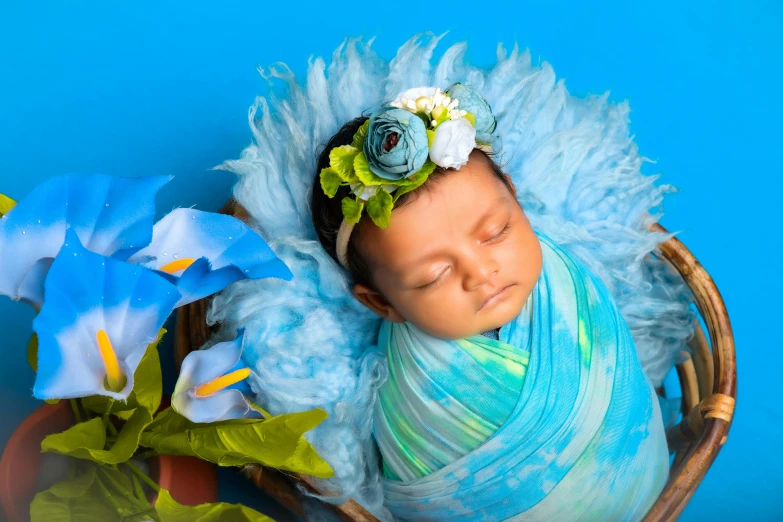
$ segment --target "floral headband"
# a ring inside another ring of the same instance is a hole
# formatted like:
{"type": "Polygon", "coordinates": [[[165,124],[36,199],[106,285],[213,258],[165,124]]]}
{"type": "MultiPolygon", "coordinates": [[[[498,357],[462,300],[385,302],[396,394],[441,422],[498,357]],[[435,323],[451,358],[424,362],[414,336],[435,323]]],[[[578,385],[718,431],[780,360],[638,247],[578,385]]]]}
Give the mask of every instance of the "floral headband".
{"type": "Polygon", "coordinates": [[[438,87],[419,87],[404,91],[392,102],[377,109],[355,133],[351,144],[334,148],[329,155],[330,165],[320,171],[320,183],[325,194],[332,199],[341,185],[349,185],[352,196],[342,198],[342,209],[344,219],[338,232],[336,244],[337,257],[342,266],[347,268],[347,248],[351,233],[365,209],[374,223],[381,228],[389,227],[393,206],[399,197],[420,187],[437,167],[458,169],[467,163],[469,155],[474,148],[490,149],[495,139],[496,119],[488,103],[468,85],[456,83],[443,92],[438,87]]]}

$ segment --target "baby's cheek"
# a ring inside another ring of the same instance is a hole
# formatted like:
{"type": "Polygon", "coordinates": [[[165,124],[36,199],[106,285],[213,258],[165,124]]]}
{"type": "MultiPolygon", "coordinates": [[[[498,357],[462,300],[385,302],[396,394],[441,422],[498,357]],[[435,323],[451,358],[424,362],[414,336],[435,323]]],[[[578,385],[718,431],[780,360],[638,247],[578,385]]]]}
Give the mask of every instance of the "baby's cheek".
{"type": "Polygon", "coordinates": [[[476,308],[475,304],[466,293],[460,290],[444,293],[436,307],[438,313],[431,315],[431,320],[438,321],[440,327],[444,332],[444,337],[452,337],[456,338],[469,336],[474,334],[473,330],[476,312],[476,308]]]}
{"type": "Polygon", "coordinates": [[[512,245],[513,248],[506,252],[506,257],[505,262],[515,273],[517,281],[524,283],[534,283],[538,278],[540,274],[542,265],[542,256],[540,242],[530,226],[521,228],[512,245]]]}

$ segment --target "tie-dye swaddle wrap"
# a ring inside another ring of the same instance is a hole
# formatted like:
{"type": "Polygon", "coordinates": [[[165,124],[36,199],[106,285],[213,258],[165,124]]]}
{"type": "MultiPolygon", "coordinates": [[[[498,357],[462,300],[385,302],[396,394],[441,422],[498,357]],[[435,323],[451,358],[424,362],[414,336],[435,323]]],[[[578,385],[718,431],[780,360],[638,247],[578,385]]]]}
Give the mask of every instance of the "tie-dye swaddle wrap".
{"type": "Polygon", "coordinates": [[[585,520],[624,521],[641,519],[662,489],[668,474],[668,454],[658,401],[640,365],[629,329],[601,281],[544,235],[539,235],[544,259],[541,277],[517,319],[500,329],[499,342],[479,336],[457,341],[446,341],[429,336],[409,324],[383,323],[378,344],[389,353],[389,379],[381,389],[375,415],[375,433],[384,461],[385,504],[399,519],[448,521],[517,519],[551,521],[585,520]]]}

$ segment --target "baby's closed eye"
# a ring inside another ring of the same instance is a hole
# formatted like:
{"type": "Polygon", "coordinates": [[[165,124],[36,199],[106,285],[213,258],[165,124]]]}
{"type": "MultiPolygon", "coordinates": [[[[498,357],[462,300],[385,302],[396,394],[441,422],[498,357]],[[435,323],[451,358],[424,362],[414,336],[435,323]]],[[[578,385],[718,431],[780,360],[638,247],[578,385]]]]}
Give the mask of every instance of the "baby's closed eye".
{"type": "Polygon", "coordinates": [[[415,289],[420,290],[425,290],[430,289],[435,287],[444,280],[451,270],[451,266],[446,266],[445,268],[439,271],[435,277],[428,282],[422,284],[415,287],[415,289]]]}
{"type": "Polygon", "coordinates": [[[506,236],[510,231],[512,227],[511,221],[508,221],[499,231],[495,232],[490,232],[490,238],[482,242],[482,244],[490,244],[498,242],[506,236]]]}

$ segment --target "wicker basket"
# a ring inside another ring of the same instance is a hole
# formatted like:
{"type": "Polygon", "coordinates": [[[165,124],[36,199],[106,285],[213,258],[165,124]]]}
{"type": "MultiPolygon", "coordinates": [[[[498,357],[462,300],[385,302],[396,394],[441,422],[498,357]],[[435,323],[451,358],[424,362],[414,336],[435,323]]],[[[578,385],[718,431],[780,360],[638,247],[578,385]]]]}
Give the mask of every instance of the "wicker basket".
{"type": "MultiPolygon", "coordinates": [[[[726,440],[733,414],[736,391],[736,366],[733,336],[728,316],[722,299],[710,276],[683,244],[675,237],[660,245],[662,256],[675,267],[693,292],[695,302],[707,328],[708,338],[698,323],[690,347],[693,354],[686,354],[688,359],[677,367],[682,393],[683,421],[667,433],[670,448],[675,456],[668,483],[645,518],[645,522],[675,520],[692,496],[726,440]]],[[[302,515],[299,487],[321,494],[310,477],[284,473],[277,470],[254,467],[251,472],[251,480],[291,511],[302,515]]],[[[190,351],[200,348],[209,338],[211,331],[205,322],[206,300],[200,300],[178,310],[174,344],[175,358],[179,364],[190,351]]],[[[343,521],[377,521],[377,519],[351,499],[340,506],[329,505],[343,521]]],[[[247,221],[248,213],[231,199],[221,211],[247,221]]],[[[655,231],[666,232],[662,227],[655,225],[655,231]]]]}

